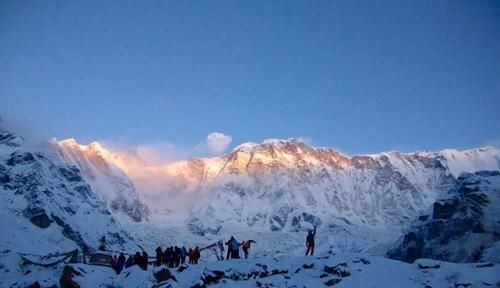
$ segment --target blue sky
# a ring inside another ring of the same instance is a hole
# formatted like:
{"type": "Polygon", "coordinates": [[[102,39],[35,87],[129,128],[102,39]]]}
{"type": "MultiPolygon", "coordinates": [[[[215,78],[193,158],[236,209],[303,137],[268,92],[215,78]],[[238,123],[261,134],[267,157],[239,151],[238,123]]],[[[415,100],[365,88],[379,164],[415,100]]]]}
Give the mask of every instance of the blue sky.
{"type": "Polygon", "coordinates": [[[0,1],[0,113],[7,122],[35,138],[54,137],[61,138],[74,137],[80,141],[105,140],[139,145],[169,143],[187,151],[198,145],[211,133],[217,131],[233,137],[230,147],[246,141],[258,142],[268,138],[308,137],[315,145],[335,147],[349,153],[362,153],[396,149],[406,151],[447,147],[467,148],[481,145],[500,138],[500,2],[496,1],[0,1]]]}

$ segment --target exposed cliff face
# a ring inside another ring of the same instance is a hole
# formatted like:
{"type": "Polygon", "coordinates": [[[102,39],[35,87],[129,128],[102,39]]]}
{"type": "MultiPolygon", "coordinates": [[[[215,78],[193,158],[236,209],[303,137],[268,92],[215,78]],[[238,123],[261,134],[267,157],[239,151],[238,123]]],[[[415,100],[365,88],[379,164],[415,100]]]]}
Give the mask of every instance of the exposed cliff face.
{"type": "Polygon", "coordinates": [[[136,192],[134,185],[130,179],[108,158],[110,152],[102,148],[99,143],[95,142],[85,146],[79,144],[73,139],[70,139],[52,143],[52,147],[61,160],[71,165],[77,166],[82,172],[83,177],[90,185],[99,198],[104,201],[109,209],[118,216],[124,215],[133,221],[138,222],[147,220],[149,213],[149,209],[139,200],[139,196],[136,192]]]}
{"type": "Polygon", "coordinates": [[[498,250],[500,246],[500,208],[498,204],[500,200],[500,171],[481,171],[473,174],[465,173],[460,176],[455,186],[447,193],[445,197],[435,202],[430,213],[420,216],[408,233],[403,237],[398,247],[388,252],[389,257],[409,262],[419,258],[431,258],[456,262],[500,261],[498,250]]]}
{"type": "Polygon", "coordinates": [[[99,237],[106,236],[111,247],[118,248],[133,245],[130,238],[115,221],[104,204],[96,197],[91,188],[83,179],[78,168],[74,166],[70,166],[51,158],[47,154],[23,146],[19,137],[13,132],[2,130],[0,134],[1,139],[11,139],[0,143],[0,223],[3,230],[0,237],[0,242],[4,248],[16,251],[36,253],[45,253],[57,251],[65,251],[86,245],[91,248],[97,248],[99,237]]]}

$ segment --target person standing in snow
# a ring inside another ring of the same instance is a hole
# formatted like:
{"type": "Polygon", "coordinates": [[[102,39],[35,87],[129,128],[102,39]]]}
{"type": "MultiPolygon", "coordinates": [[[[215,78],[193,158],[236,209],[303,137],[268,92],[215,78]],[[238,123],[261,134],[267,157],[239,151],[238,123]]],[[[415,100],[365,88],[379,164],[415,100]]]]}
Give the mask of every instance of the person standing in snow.
{"type": "Polygon", "coordinates": [[[124,266],[126,267],[124,268],[128,268],[134,265],[134,261],[132,255],[130,255],[127,259],[124,266]]]}
{"type": "Polygon", "coordinates": [[[125,257],[124,253],[120,253],[120,257],[119,255],[117,262],[116,260],[116,273],[119,274],[120,274],[123,269],[124,266],[126,261],[126,257],[125,257]]]}
{"type": "Polygon", "coordinates": [[[149,257],[146,251],[143,251],[142,254],[142,267],[140,267],[144,270],[147,270],[148,263],[149,261],[149,257]]]}
{"type": "Polygon", "coordinates": [[[156,260],[155,265],[158,266],[156,267],[161,266],[163,256],[163,252],[161,248],[161,247],[158,246],[156,250],[155,249],[156,255],[156,260]]]}
{"type": "Polygon", "coordinates": [[[116,254],[114,257],[113,255],[110,259],[110,265],[113,269],[118,275],[117,268],[117,264],[116,266],[117,259],[116,254]]]}
{"type": "Polygon", "coordinates": [[[181,249],[177,246],[174,247],[174,252],[173,256],[174,260],[173,263],[174,261],[174,267],[178,267],[180,263],[181,255],[181,249]]]}
{"type": "Polygon", "coordinates": [[[217,257],[220,261],[224,260],[224,245],[222,240],[221,240],[217,243],[218,245],[219,250],[220,254],[220,258],[219,256],[217,257]]]}
{"type": "Polygon", "coordinates": [[[193,252],[194,258],[194,264],[198,264],[198,262],[201,256],[200,251],[198,246],[196,246],[193,252]]]}
{"type": "Polygon", "coordinates": [[[230,244],[233,238],[234,240],[234,238],[232,235],[231,238],[225,243],[228,247],[227,246],[227,251],[226,260],[229,260],[231,252],[231,248],[230,244]]]}
{"type": "Polygon", "coordinates": [[[231,253],[231,259],[239,259],[239,247],[240,245],[238,241],[232,236],[230,242],[229,247],[230,245],[231,253]]]}
{"type": "Polygon", "coordinates": [[[139,251],[137,251],[134,256],[133,259],[134,265],[136,265],[142,268],[141,266],[142,264],[141,265],[142,260],[141,262],[142,257],[139,251]]]}
{"type": "Polygon", "coordinates": [[[193,249],[191,248],[189,248],[187,255],[189,259],[189,264],[194,264],[194,256],[193,249]]]}
{"type": "Polygon", "coordinates": [[[244,254],[246,260],[248,257],[249,251],[252,243],[257,243],[253,240],[246,240],[248,241],[243,241],[241,244],[244,254]]]}
{"type": "Polygon", "coordinates": [[[187,254],[187,251],[184,245],[181,250],[181,265],[185,263],[186,258],[187,254]]]}
{"type": "Polygon", "coordinates": [[[306,248],[307,246],[306,255],[305,253],[306,257],[310,252],[311,257],[314,254],[315,240],[314,238],[316,234],[316,226],[314,226],[314,231],[309,231],[307,236],[306,239],[306,248]]]}

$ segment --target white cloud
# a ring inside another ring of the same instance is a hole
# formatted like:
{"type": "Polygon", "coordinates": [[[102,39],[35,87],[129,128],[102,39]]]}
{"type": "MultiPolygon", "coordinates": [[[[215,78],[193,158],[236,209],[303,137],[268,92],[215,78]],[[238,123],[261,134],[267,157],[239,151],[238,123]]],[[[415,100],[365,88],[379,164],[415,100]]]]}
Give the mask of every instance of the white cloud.
{"type": "Polygon", "coordinates": [[[232,141],[232,136],[226,135],[224,133],[218,132],[213,132],[208,135],[206,139],[206,143],[210,152],[218,154],[224,151],[232,141]]]}

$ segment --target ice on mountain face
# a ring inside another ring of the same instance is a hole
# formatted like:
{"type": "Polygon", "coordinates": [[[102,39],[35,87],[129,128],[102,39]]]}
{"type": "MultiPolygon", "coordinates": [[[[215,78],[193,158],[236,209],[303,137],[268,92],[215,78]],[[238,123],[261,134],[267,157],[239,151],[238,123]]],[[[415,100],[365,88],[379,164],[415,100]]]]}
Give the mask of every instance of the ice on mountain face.
{"type": "Polygon", "coordinates": [[[422,257],[457,262],[476,262],[484,260],[489,261],[500,262],[500,255],[493,256],[492,251],[497,251],[500,238],[500,209],[498,205],[500,201],[500,171],[481,171],[473,174],[465,173],[458,178],[457,183],[447,194],[444,198],[435,202],[431,214],[420,216],[410,231],[403,238],[399,246],[388,253],[390,257],[410,262],[422,257]]]}
{"type": "Polygon", "coordinates": [[[77,166],[82,172],[84,179],[91,185],[92,189],[107,205],[114,213],[120,213],[127,216],[131,220],[138,222],[146,220],[149,214],[149,209],[141,202],[133,184],[130,180],[110,159],[109,152],[102,147],[99,143],[94,142],[86,146],[80,145],[73,139],[69,139],[60,142],[56,142],[54,148],[62,160],[68,164],[77,166]]]}

